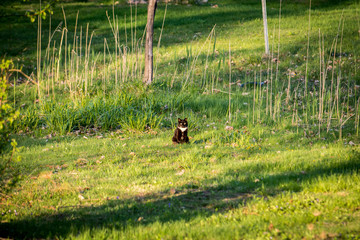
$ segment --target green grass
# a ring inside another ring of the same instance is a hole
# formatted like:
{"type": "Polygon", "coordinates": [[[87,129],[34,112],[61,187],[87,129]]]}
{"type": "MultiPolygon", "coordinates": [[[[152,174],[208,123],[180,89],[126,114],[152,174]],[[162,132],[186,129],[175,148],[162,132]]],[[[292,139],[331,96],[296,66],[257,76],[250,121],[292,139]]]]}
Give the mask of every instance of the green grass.
{"type": "MultiPolygon", "coordinates": [[[[263,40],[261,6],[256,0],[240,4],[235,1],[225,1],[221,3],[211,3],[218,4],[219,8],[212,8],[208,5],[187,7],[182,5],[169,5],[165,22],[164,32],[162,36],[159,63],[161,67],[158,79],[163,81],[162,75],[170,70],[167,65],[173,61],[175,51],[178,58],[184,57],[186,47],[202,44],[216,23],[217,43],[216,47],[219,52],[228,51],[228,44],[230,39],[232,45],[234,68],[246,67],[253,68],[250,64],[259,63],[263,52],[263,40]]],[[[357,2],[347,1],[340,4],[335,1],[313,1],[312,9],[310,54],[313,65],[312,70],[317,70],[318,38],[319,28],[325,36],[326,51],[330,52],[331,44],[336,34],[343,9],[345,22],[343,45],[343,53],[358,55],[358,21],[359,17],[356,13],[358,6],[357,2]]],[[[306,53],[308,17],[308,1],[299,1],[295,3],[283,3],[281,26],[281,59],[283,68],[295,68],[298,74],[304,74],[304,57],[306,53]]],[[[58,4],[52,17],[52,32],[64,20],[60,6],[64,7],[69,34],[69,40],[68,44],[72,44],[77,12],[79,11],[77,36],[82,26],[85,35],[86,24],[89,23],[89,32],[95,31],[92,45],[96,53],[103,50],[103,39],[107,38],[111,47],[114,43],[110,27],[106,17],[106,10],[112,17],[112,6],[93,3],[80,3],[58,4]]],[[[30,23],[26,17],[14,16],[6,19],[6,24],[0,25],[0,43],[2,47],[0,54],[18,58],[19,65],[24,67],[28,72],[34,71],[34,61],[30,63],[36,56],[36,23],[30,23]]],[[[125,27],[127,32],[127,46],[131,48],[131,25],[130,20],[131,12],[129,7],[125,5],[117,5],[114,13],[118,16],[120,31],[120,44],[125,44],[125,27]],[[126,14],[126,25],[124,18],[126,14]]],[[[271,48],[272,37],[276,39],[274,52],[276,57],[279,2],[268,2],[268,22],[271,48]],[[275,34],[272,29],[276,28],[275,34]]],[[[141,38],[146,24],[146,6],[140,5],[137,10],[136,39],[141,38]]],[[[160,3],[154,24],[155,34],[155,43],[159,37],[163,19],[165,5],[160,3]]],[[[48,20],[44,20],[42,28],[43,32],[42,45],[45,50],[48,42],[48,20]]],[[[14,8],[5,8],[9,16],[25,12],[27,6],[19,5],[14,8]]],[[[132,11],[133,29],[135,35],[135,7],[132,11]]],[[[59,45],[61,32],[57,32],[54,37],[59,45]]]]}
{"type": "MultiPolygon", "coordinates": [[[[22,160],[12,165],[14,172],[20,174],[5,188],[1,187],[0,214],[0,238],[61,239],[357,239],[360,235],[360,192],[359,183],[360,155],[358,131],[359,89],[359,5],[358,1],[312,1],[309,58],[308,97],[304,97],[309,1],[282,2],[281,34],[279,70],[276,74],[276,62],[272,61],[272,75],[268,69],[268,61],[277,58],[279,1],[267,1],[270,42],[275,54],[270,59],[263,56],[264,49],[260,1],[241,1],[228,0],[200,5],[168,5],[160,48],[153,51],[157,68],[153,85],[146,87],[141,83],[143,44],[132,45],[131,31],[137,40],[141,39],[146,22],[146,5],[131,9],[122,2],[114,8],[119,20],[121,50],[127,55],[118,55],[120,67],[115,68],[115,42],[105,12],[112,16],[112,3],[99,4],[98,0],[85,3],[66,2],[58,4],[52,17],[52,31],[64,19],[60,5],[64,7],[68,29],[68,49],[59,50],[64,23],[51,41],[56,47],[53,57],[44,57],[48,40],[48,17],[42,26],[43,66],[39,89],[16,74],[10,76],[9,100],[21,114],[12,127],[22,160]],[[87,66],[84,51],[72,46],[75,29],[75,19],[79,10],[77,37],[82,26],[82,40],[84,45],[86,23],[94,33],[87,66]],[[188,117],[190,144],[173,146],[171,140],[178,118],[188,117]],[[229,119],[229,41],[231,45],[231,81],[243,83],[273,78],[273,88],[231,85],[231,119],[229,119]],[[324,92],[319,86],[319,28],[324,37],[324,68],[328,69],[324,92]],[[335,88],[339,78],[339,108],[337,108],[335,88]],[[337,50],[333,59],[332,44],[337,35],[337,50]],[[115,69],[125,71],[115,83],[115,69]],[[337,30],[343,16],[344,23],[343,35],[337,30]],[[332,65],[336,68],[331,92],[332,65]],[[104,63],[104,37],[108,44],[104,63]],[[72,53],[65,64],[64,57],[65,51],[72,53]],[[324,97],[323,111],[320,110],[321,93],[324,97]],[[287,93],[289,74],[291,74],[290,89],[287,93]]],[[[13,16],[37,5],[17,2],[1,5],[0,12],[8,15],[0,25],[0,55],[14,60],[14,64],[36,80],[36,24],[21,16],[13,16]]],[[[155,46],[159,39],[165,8],[161,2],[155,15],[155,46]]]]}
{"type": "MultiPolygon", "coordinates": [[[[21,152],[23,159],[17,166],[26,174],[17,188],[2,200],[1,210],[3,214],[1,228],[2,236],[34,238],[122,238],[126,239],[219,238],[267,238],[271,237],[297,239],[326,235],[331,238],[349,239],[359,235],[359,224],[359,148],[337,143],[327,143],[319,142],[313,145],[307,139],[301,138],[281,144],[281,138],[290,138],[292,133],[277,134],[262,140],[256,147],[251,147],[252,139],[242,147],[232,145],[233,141],[218,143],[220,136],[231,133],[216,129],[214,143],[207,142],[204,133],[189,133],[193,138],[190,145],[171,146],[170,141],[173,131],[164,131],[155,135],[144,134],[129,135],[119,132],[104,133],[98,132],[93,136],[86,135],[37,139],[18,137],[17,141],[24,147],[21,152]]],[[[265,128],[264,133],[270,133],[270,129],[265,128]]]]}

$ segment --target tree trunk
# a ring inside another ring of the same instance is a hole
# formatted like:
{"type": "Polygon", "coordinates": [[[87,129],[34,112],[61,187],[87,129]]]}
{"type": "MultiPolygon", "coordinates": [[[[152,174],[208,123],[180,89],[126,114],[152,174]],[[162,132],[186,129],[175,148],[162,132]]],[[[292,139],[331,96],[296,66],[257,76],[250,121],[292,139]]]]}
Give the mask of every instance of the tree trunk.
{"type": "Polygon", "coordinates": [[[153,81],[153,29],[155,13],[157,5],[157,4],[156,0],[148,0],[148,9],[147,22],[146,33],[145,54],[145,68],[143,82],[148,85],[153,81]]]}
{"type": "Polygon", "coordinates": [[[265,47],[265,52],[268,56],[269,54],[269,49],[268,32],[267,19],[266,4],[266,0],[262,0],[262,7],[263,19],[264,31],[265,47]]]}

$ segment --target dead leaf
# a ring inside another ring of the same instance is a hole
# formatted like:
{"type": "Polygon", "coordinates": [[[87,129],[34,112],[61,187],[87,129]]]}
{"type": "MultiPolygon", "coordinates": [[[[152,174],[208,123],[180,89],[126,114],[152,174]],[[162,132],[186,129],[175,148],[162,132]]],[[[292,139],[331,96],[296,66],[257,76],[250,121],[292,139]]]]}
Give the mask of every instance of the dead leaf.
{"type": "Polygon", "coordinates": [[[182,171],[181,169],[181,171],[176,173],[175,175],[180,176],[184,174],[185,172],[184,168],[182,171]]]}
{"type": "Polygon", "coordinates": [[[307,227],[309,231],[312,231],[314,228],[314,224],[308,224],[307,227]]]}
{"type": "Polygon", "coordinates": [[[85,193],[83,192],[87,191],[91,189],[88,187],[78,187],[78,191],[81,193],[85,193]]]}
{"type": "Polygon", "coordinates": [[[79,158],[78,160],[77,158],[76,165],[77,166],[83,166],[87,164],[89,162],[87,160],[83,158],[79,158]]]}
{"type": "Polygon", "coordinates": [[[52,138],[52,134],[50,134],[46,136],[45,135],[44,139],[51,139],[52,138]]]}
{"type": "Polygon", "coordinates": [[[340,237],[339,234],[335,233],[330,233],[329,232],[328,237],[333,238],[340,237]]]}
{"type": "Polygon", "coordinates": [[[41,206],[45,209],[53,210],[57,210],[56,209],[54,206],[41,206]]]}
{"type": "Polygon", "coordinates": [[[141,217],[140,217],[136,220],[139,222],[143,220],[145,218],[141,217]]]}
{"type": "Polygon", "coordinates": [[[38,178],[39,178],[42,179],[40,178],[46,179],[50,179],[52,175],[52,172],[43,172],[45,173],[41,173],[38,178]]]}
{"type": "Polygon", "coordinates": [[[68,167],[68,164],[64,164],[60,166],[60,167],[64,169],[68,167]]]}
{"type": "Polygon", "coordinates": [[[327,233],[323,231],[322,233],[321,231],[320,237],[319,235],[320,239],[327,239],[327,233]]]}
{"type": "Polygon", "coordinates": [[[271,222],[268,228],[271,232],[272,231],[274,227],[274,226],[271,222]]]}
{"type": "Polygon", "coordinates": [[[319,210],[315,210],[313,213],[314,217],[315,215],[316,217],[321,215],[322,214],[319,210]]]}
{"type": "Polygon", "coordinates": [[[170,194],[173,195],[176,193],[176,189],[172,188],[170,190],[170,194]]]}
{"type": "Polygon", "coordinates": [[[212,157],[211,159],[210,157],[210,162],[213,163],[215,163],[217,161],[216,157],[212,157]]]}
{"type": "Polygon", "coordinates": [[[233,127],[231,126],[226,126],[225,129],[226,130],[231,131],[229,130],[233,130],[233,127]]]}

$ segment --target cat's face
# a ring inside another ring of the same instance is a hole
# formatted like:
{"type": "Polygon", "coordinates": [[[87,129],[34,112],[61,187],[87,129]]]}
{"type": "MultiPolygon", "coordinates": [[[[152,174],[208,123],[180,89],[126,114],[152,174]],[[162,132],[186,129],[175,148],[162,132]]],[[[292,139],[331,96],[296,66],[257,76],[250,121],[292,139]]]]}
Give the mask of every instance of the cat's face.
{"type": "Polygon", "coordinates": [[[178,119],[178,127],[181,128],[187,128],[188,126],[187,118],[186,118],[183,120],[179,118],[178,119]]]}

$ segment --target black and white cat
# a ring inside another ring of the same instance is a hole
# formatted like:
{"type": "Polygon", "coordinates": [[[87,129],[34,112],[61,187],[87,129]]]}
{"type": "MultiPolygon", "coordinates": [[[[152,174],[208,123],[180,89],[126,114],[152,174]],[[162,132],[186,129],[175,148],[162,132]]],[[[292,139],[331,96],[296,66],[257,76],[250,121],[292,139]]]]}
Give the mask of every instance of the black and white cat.
{"type": "Polygon", "coordinates": [[[174,133],[174,135],[172,138],[172,142],[175,144],[189,143],[189,139],[187,135],[188,133],[188,125],[187,118],[186,118],[183,120],[179,118],[178,119],[178,125],[174,133]]]}

